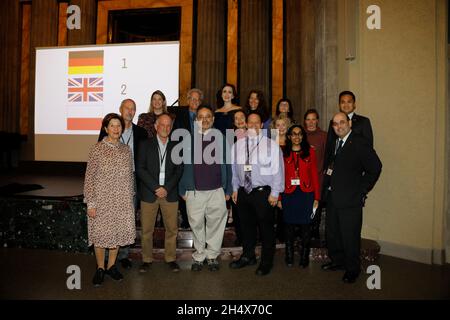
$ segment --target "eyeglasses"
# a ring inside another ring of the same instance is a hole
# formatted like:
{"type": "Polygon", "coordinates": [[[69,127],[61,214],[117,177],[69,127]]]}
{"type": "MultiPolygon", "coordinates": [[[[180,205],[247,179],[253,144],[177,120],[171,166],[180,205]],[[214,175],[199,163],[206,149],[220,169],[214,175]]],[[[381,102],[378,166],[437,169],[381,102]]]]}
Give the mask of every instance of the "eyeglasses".
{"type": "Polygon", "coordinates": [[[207,115],[205,116],[197,116],[197,120],[207,120],[212,119],[212,116],[211,115],[207,115]]]}

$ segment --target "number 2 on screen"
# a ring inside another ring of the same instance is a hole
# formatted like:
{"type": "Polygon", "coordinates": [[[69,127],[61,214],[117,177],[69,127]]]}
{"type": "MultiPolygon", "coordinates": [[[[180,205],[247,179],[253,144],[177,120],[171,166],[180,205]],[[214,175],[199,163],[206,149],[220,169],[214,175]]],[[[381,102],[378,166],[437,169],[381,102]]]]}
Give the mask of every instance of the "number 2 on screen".
{"type": "MultiPolygon", "coordinates": [[[[126,84],[122,84],[121,87],[121,95],[125,95],[127,94],[126,91],[127,87],[126,84]]],[[[126,58],[122,58],[123,63],[122,65],[122,69],[126,69],[127,67],[126,62],[126,58]]]]}

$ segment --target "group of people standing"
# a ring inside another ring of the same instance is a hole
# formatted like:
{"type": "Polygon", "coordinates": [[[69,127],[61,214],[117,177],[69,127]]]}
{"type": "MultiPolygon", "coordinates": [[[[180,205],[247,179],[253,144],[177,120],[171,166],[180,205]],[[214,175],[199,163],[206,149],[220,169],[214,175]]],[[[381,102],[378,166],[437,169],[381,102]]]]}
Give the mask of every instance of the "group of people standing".
{"type": "Polygon", "coordinates": [[[131,268],[131,262],[126,248],[135,240],[135,212],[140,204],[142,232],[142,263],[138,269],[142,274],[150,270],[153,259],[153,234],[157,213],[161,212],[165,229],[165,262],[174,273],[180,270],[176,260],[176,241],[178,230],[178,209],[193,231],[195,249],[191,270],[200,271],[206,265],[210,271],[220,270],[219,258],[229,210],[233,215],[237,239],[242,244],[243,252],[239,259],[231,262],[230,268],[237,269],[257,264],[255,249],[257,241],[261,241],[261,252],[256,274],[262,276],[272,271],[275,249],[275,238],[280,234],[286,243],[285,260],[287,267],[294,265],[294,248],[296,229],[301,233],[299,266],[308,267],[311,236],[318,232],[321,207],[327,205],[327,242],[331,262],[323,266],[324,270],[346,270],[343,281],[354,282],[359,274],[359,246],[364,200],[380,174],[381,164],[372,146],[373,142],[372,132],[367,118],[354,114],[355,98],[351,91],[340,94],[340,112],[333,117],[328,134],[318,127],[319,115],[313,108],[304,114],[304,125],[297,124],[294,119],[292,104],[288,99],[281,99],[276,106],[276,116],[272,119],[262,91],[251,90],[243,107],[239,106],[235,86],[226,83],[217,94],[217,107],[215,111],[209,106],[202,105],[203,93],[198,89],[190,89],[187,95],[188,107],[168,107],[162,91],[152,93],[149,112],[139,115],[138,125],[131,123],[137,110],[133,99],[122,100],[120,115],[112,113],[104,117],[98,143],[90,150],[85,181],[85,199],[88,209],[88,227],[89,245],[94,245],[97,267],[93,280],[95,286],[101,285],[106,274],[116,281],[124,278],[115,265],[120,246],[119,260],[124,268],[131,268]],[[358,124],[352,131],[352,119],[358,124]],[[106,248],[110,252],[105,260],[106,248]]]}

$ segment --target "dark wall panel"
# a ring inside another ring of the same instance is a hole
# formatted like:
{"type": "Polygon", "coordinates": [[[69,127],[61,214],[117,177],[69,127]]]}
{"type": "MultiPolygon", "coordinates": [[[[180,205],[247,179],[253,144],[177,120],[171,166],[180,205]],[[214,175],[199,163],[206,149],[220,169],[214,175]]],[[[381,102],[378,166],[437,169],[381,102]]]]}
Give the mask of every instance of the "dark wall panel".
{"type": "Polygon", "coordinates": [[[271,71],[272,63],[271,54],[272,50],[271,43],[272,36],[271,27],[272,23],[271,8],[272,2],[267,0],[245,0],[240,2],[239,47],[239,52],[238,89],[241,100],[241,106],[245,105],[245,100],[250,90],[255,89],[262,90],[267,101],[271,101],[271,71]]]}
{"type": "Polygon", "coordinates": [[[217,0],[213,1],[207,0],[198,0],[197,15],[197,31],[195,65],[195,86],[203,91],[205,96],[204,102],[215,108],[216,102],[215,94],[224,83],[226,63],[225,49],[226,41],[226,0],[217,0]]]}
{"type": "Polygon", "coordinates": [[[20,6],[18,0],[12,1],[0,1],[0,41],[2,49],[0,51],[0,131],[15,132],[20,132],[19,124],[20,110],[20,106],[19,102],[20,96],[20,31],[21,26],[20,19],[20,6]]]}
{"type": "Polygon", "coordinates": [[[31,35],[30,72],[30,99],[28,143],[25,158],[34,157],[34,110],[35,64],[35,49],[38,47],[49,47],[57,45],[58,17],[58,2],[55,0],[32,0],[32,7],[31,35]]]}
{"type": "Polygon", "coordinates": [[[302,118],[304,113],[308,108],[315,107],[315,26],[316,2],[313,0],[286,0],[286,85],[286,95],[292,102],[294,107],[295,117],[299,122],[302,118]]]}

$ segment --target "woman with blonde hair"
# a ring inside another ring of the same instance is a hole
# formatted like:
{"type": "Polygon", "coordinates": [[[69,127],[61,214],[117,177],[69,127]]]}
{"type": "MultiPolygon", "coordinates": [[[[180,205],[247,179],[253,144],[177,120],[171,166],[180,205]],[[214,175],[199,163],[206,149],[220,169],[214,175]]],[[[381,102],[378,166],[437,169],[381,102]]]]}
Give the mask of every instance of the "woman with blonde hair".
{"type": "Polygon", "coordinates": [[[278,130],[275,135],[272,135],[272,138],[277,141],[281,149],[283,150],[286,144],[286,135],[287,131],[292,124],[291,119],[285,115],[283,114],[279,114],[281,115],[276,116],[271,123],[270,128],[272,130],[278,130]]]}
{"type": "MultiPolygon", "coordinates": [[[[270,125],[270,130],[278,130],[271,133],[271,138],[277,142],[283,152],[286,146],[287,136],[287,132],[289,128],[292,124],[291,119],[285,114],[280,114],[274,118],[270,125]]],[[[278,206],[275,211],[276,215],[276,238],[281,242],[285,242],[285,236],[283,214],[283,210],[278,206]]]]}
{"type": "Polygon", "coordinates": [[[157,116],[163,113],[167,113],[167,103],[166,98],[162,91],[157,90],[152,93],[149,108],[147,113],[143,113],[139,115],[137,125],[146,129],[149,138],[153,138],[156,134],[156,130],[154,125],[156,120],[157,116]]]}

